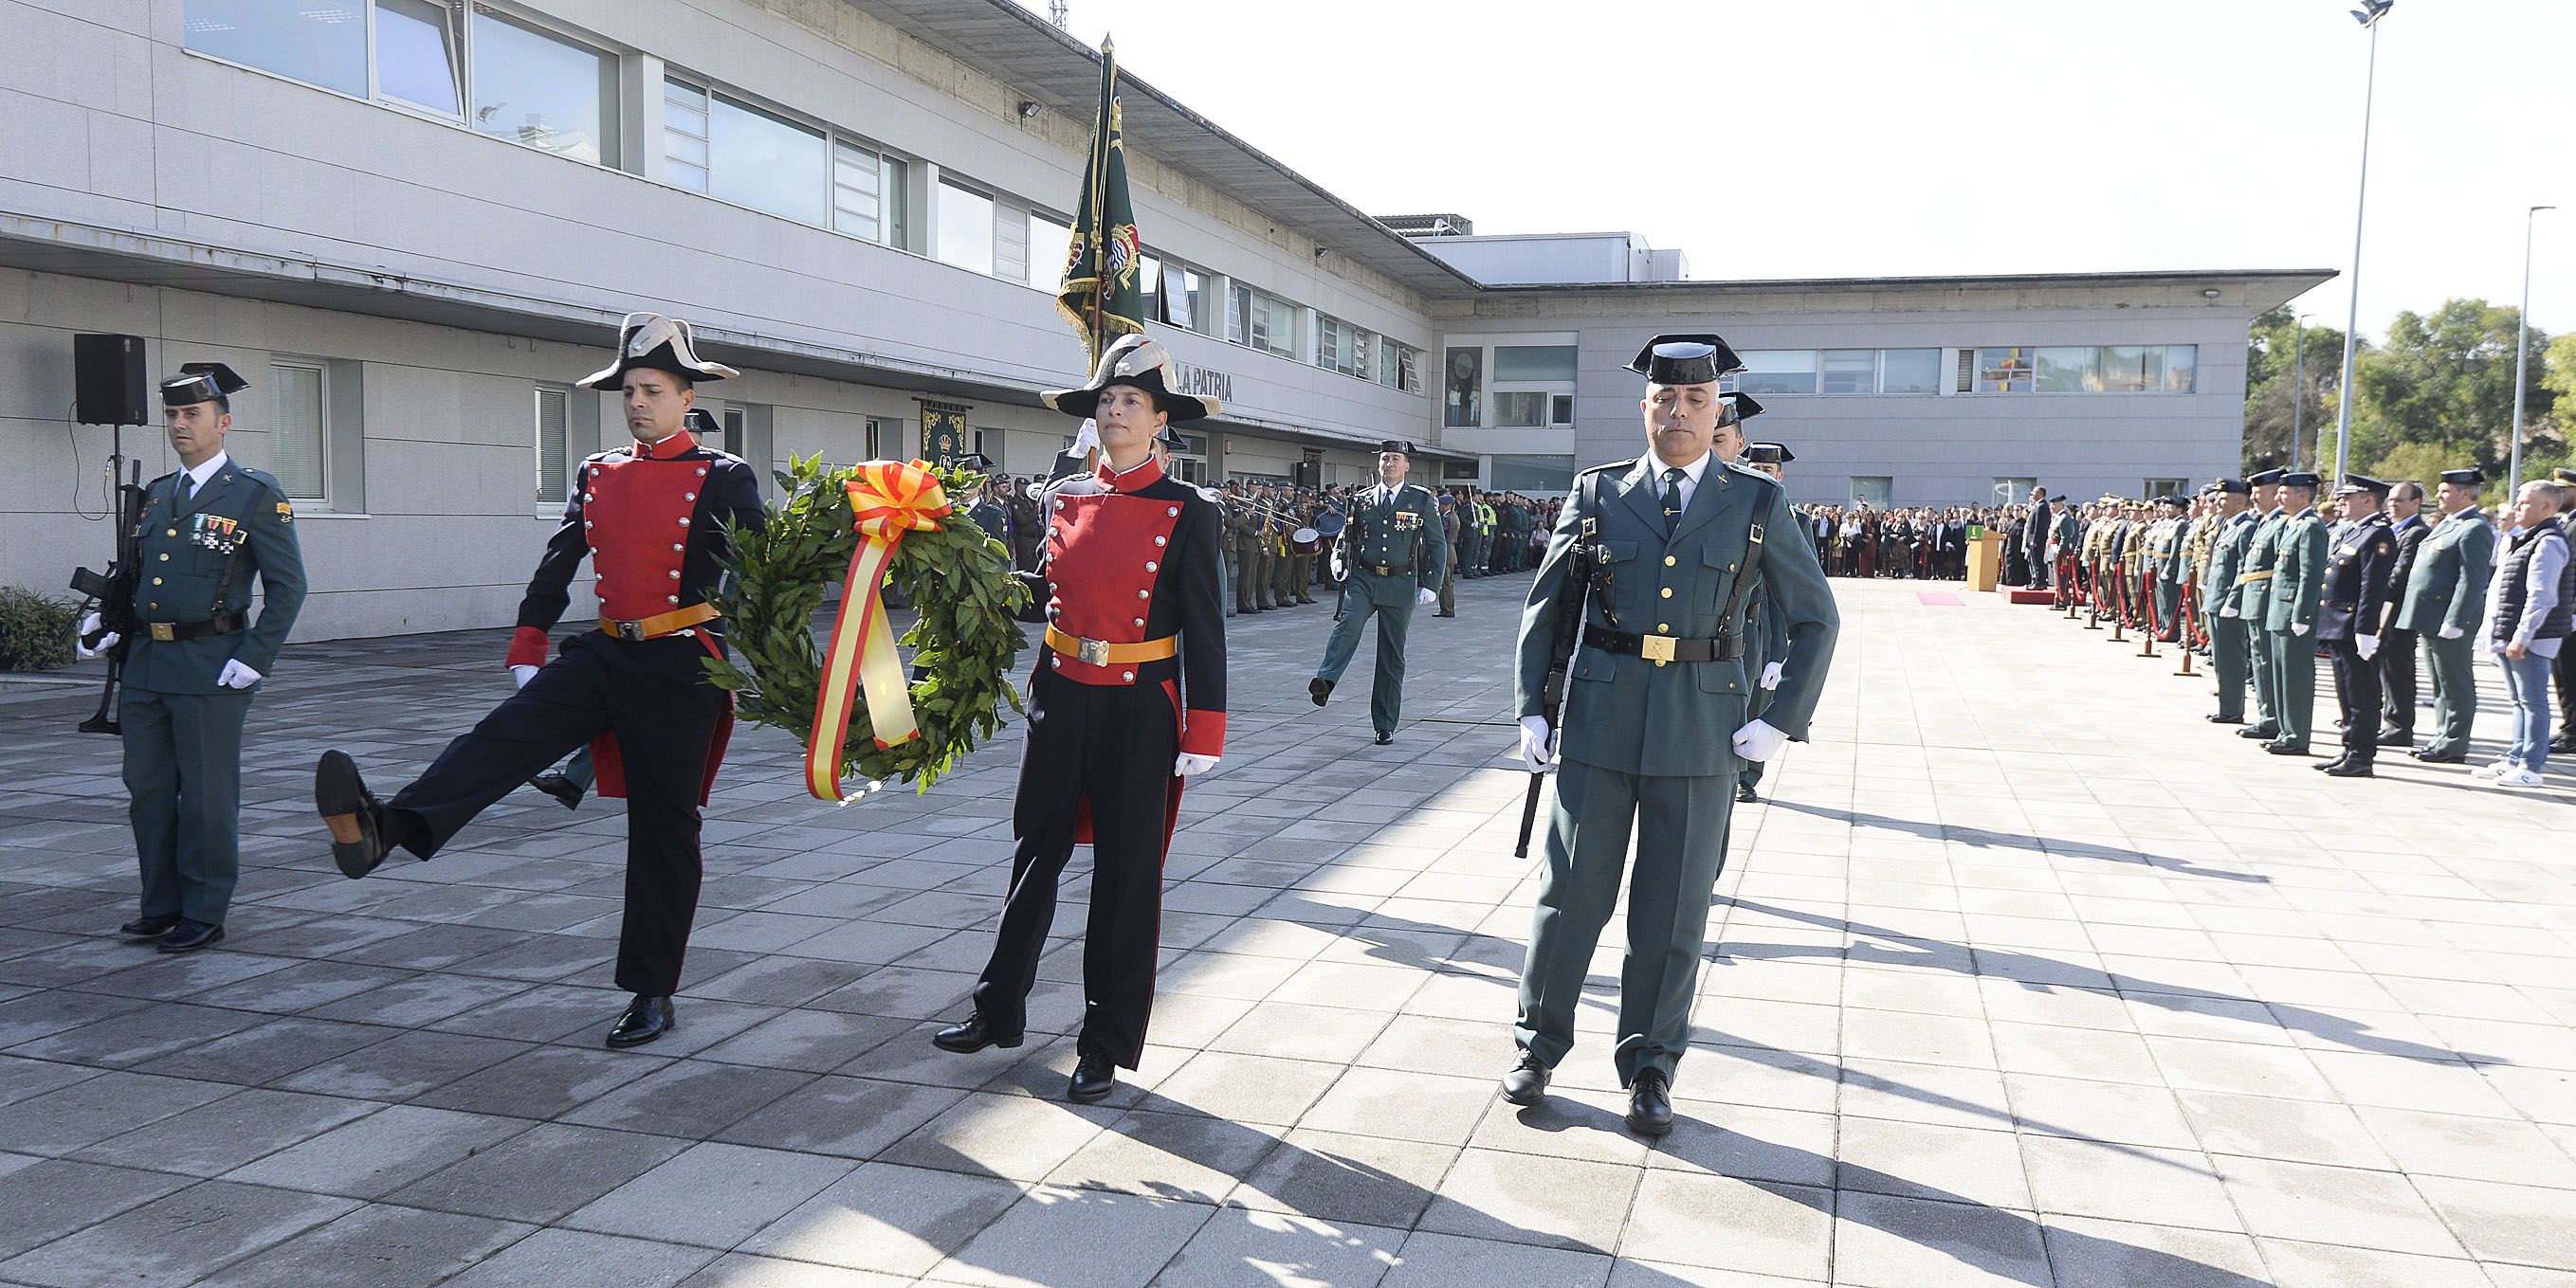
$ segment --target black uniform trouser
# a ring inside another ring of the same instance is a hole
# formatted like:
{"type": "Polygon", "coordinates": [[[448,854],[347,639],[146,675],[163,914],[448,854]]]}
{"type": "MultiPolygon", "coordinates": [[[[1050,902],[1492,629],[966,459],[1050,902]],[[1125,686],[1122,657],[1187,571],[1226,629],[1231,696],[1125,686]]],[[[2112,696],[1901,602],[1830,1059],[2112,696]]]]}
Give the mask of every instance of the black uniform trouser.
{"type": "Polygon", "coordinates": [[[1137,685],[1104,686],[1063,679],[1041,664],[1030,685],[1028,733],[1013,816],[1017,844],[995,949],[974,990],[974,1006],[992,1033],[1008,1038],[1025,1030],[1026,1007],[1056,908],[1059,881],[1074,849],[1077,817],[1087,802],[1092,836],[1093,875],[1084,945],[1084,1013],[1076,1050],[1104,1055],[1127,1069],[1137,1068],[1151,1008],[1158,952],[1162,868],[1168,841],[1171,775],[1178,748],[1178,716],[1165,683],[1176,667],[1165,661],[1140,668],[1137,685]]]}
{"type": "Polygon", "coordinates": [[[2553,677],[2560,716],[2558,733],[2560,737],[2576,736],[2576,649],[2562,646],[2552,665],[2553,677]]]}
{"type": "Polygon", "coordinates": [[[2339,708],[2344,725],[2341,738],[2346,757],[2366,762],[2375,760],[2383,695],[2380,673],[2375,659],[2361,659],[2355,639],[2346,637],[2327,641],[2336,681],[2339,708]]]}
{"type": "Polygon", "coordinates": [[[687,635],[630,643],[593,631],[576,637],[525,686],[446,747],[421,777],[386,801],[385,839],[427,859],[478,814],[571,751],[610,731],[616,733],[626,785],[629,827],[625,903],[615,978],[617,988],[649,997],[676,992],[702,879],[699,800],[712,736],[727,697],[703,678],[704,644],[687,635]]]}
{"type": "Polygon", "coordinates": [[[2417,711],[2417,671],[2418,637],[2415,631],[2389,628],[2382,637],[2381,651],[2376,659],[2381,671],[2383,687],[2383,714],[2384,728],[2406,734],[2411,742],[2417,711]]]}

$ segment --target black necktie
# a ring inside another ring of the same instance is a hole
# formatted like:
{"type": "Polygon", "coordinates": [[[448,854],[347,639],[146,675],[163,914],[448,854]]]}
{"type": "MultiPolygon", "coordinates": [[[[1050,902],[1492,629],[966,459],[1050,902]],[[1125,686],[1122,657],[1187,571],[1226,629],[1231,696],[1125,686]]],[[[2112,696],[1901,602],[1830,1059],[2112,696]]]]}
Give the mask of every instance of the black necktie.
{"type": "Polygon", "coordinates": [[[1681,484],[1687,472],[1679,466],[1665,469],[1663,476],[1665,484],[1662,501],[1662,510],[1666,519],[1668,532],[1676,525],[1683,507],[1681,484]]]}

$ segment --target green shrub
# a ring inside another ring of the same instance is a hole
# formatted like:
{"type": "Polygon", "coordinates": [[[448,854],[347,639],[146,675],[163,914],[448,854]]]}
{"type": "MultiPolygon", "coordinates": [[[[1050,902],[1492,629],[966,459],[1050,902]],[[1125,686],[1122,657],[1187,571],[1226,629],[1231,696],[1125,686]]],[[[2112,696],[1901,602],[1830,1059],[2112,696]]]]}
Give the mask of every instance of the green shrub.
{"type": "Polygon", "coordinates": [[[73,633],[77,620],[74,605],[32,591],[12,587],[0,589],[0,672],[50,671],[74,662],[73,633]]]}

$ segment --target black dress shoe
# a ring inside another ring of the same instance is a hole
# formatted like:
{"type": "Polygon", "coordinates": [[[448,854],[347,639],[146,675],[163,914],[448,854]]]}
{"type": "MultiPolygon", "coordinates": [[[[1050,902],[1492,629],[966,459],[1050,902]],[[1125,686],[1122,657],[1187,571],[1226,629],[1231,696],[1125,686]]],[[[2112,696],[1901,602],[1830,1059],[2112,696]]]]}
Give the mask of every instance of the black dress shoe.
{"type": "Polygon", "coordinates": [[[2285,756],[2299,756],[2304,757],[2310,754],[2306,745],[2289,743],[2285,741],[2277,740],[2264,745],[2264,750],[2271,754],[2285,756]]]}
{"type": "Polygon", "coordinates": [[[140,916],[121,925],[118,929],[119,934],[132,939],[153,939],[164,935],[180,922],[181,918],[178,913],[149,916],[140,916]]]}
{"type": "Polygon", "coordinates": [[[1637,1134],[1653,1137],[1660,1137],[1669,1133],[1673,1126],[1673,1114],[1666,1075],[1656,1068],[1639,1071],[1631,1087],[1630,1106],[1625,1116],[1626,1125],[1637,1134]]]}
{"type": "Polygon", "coordinates": [[[1760,799],[1757,791],[1752,785],[1739,782],[1735,790],[1735,802],[1740,803],[1758,803],[1760,799]]]}
{"type": "Polygon", "coordinates": [[[2211,723],[2225,725],[2242,725],[2246,722],[2241,717],[2229,717],[2217,714],[2209,714],[2204,718],[2211,723]]]}
{"type": "Polygon", "coordinates": [[[2268,742],[2278,740],[2279,732],[2276,726],[2259,725],[2237,729],[2236,736],[2268,742]]]}
{"type": "Polygon", "coordinates": [[[1437,612],[1434,617],[1443,618],[1454,618],[1458,615],[1453,611],[1451,612],[1437,612]]]}
{"type": "Polygon", "coordinates": [[[1108,1097],[1115,1086],[1116,1064],[1107,1056],[1096,1053],[1084,1053],[1079,1058],[1069,1081],[1067,1098],[1077,1103],[1095,1103],[1108,1097]]]}
{"type": "Polygon", "coordinates": [[[605,1044],[611,1048],[627,1048],[651,1042],[676,1028],[676,1017],[671,998],[637,995],[606,1035],[605,1044]]]}
{"type": "Polygon", "coordinates": [[[1314,704],[1319,707],[1325,706],[1329,696],[1335,686],[1335,682],[1321,677],[1316,677],[1309,680],[1308,691],[1314,704]]]}
{"type": "Polygon", "coordinates": [[[193,952],[221,942],[225,932],[221,925],[203,923],[180,917],[156,943],[156,950],[166,955],[193,952]]]}
{"type": "Polygon", "coordinates": [[[2341,778],[2362,777],[2375,777],[2374,764],[2372,760],[2355,757],[2348,757],[2329,766],[2324,772],[2329,776],[2341,778]]]}
{"type": "Polygon", "coordinates": [[[1392,744],[1392,732],[1385,730],[1376,730],[1374,737],[1374,744],[1381,746],[1392,744]]]}
{"type": "Polygon", "coordinates": [[[1534,1105],[1543,1100],[1551,1077],[1551,1070],[1534,1053],[1524,1049],[1519,1054],[1514,1065],[1501,1079],[1501,1094],[1505,1100],[1518,1105],[1534,1105]]]}
{"type": "Polygon", "coordinates": [[[388,850],[382,836],[382,808],[367,790],[352,760],[343,751],[326,751],[316,767],[315,805],[331,833],[334,861],[345,876],[354,879],[365,876],[381,864],[388,850]]]}
{"type": "Polygon", "coordinates": [[[2315,763],[2308,767],[2316,770],[2328,770],[2343,763],[2349,756],[2348,752],[2329,760],[2315,763]]]}
{"type": "Polygon", "coordinates": [[[1022,1045],[1025,1036],[1017,1032],[1004,1037],[993,1032],[980,1012],[976,1012],[965,1022],[942,1029],[933,1035],[933,1044],[940,1049],[962,1054],[977,1052],[988,1047],[1016,1048],[1022,1045]]]}
{"type": "Polygon", "coordinates": [[[554,799],[568,810],[576,810],[584,797],[584,789],[559,772],[547,771],[530,780],[530,786],[554,799]]]}
{"type": "Polygon", "coordinates": [[[2464,764],[2468,757],[2465,752],[2442,756],[2427,755],[2420,749],[2410,754],[2416,759],[2425,764],[2464,764]]]}
{"type": "Polygon", "coordinates": [[[2383,729],[2377,736],[2376,745],[2386,747],[2407,747],[2412,745],[2412,730],[2383,729]]]}

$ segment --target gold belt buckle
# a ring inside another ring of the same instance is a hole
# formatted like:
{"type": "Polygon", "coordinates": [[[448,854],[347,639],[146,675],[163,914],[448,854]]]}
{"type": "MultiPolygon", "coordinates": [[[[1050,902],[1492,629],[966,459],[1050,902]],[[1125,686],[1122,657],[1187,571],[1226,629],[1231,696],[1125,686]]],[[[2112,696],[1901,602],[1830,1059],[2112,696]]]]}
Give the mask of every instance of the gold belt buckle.
{"type": "Polygon", "coordinates": [[[1077,654],[1080,661],[1088,665],[1105,667],[1110,663],[1110,644],[1106,641],[1083,638],[1078,638],[1077,643],[1077,654]]]}
{"type": "Polygon", "coordinates": [[[640,621],[614,620],[615,637],[632,642],[643,642],[646,637],[640,621]]]}
{"type": "Polygon", "coordinates": [[[176,642],[175,623],[155,622],[149,624],[150,638],[157,642],[176,642]]]}
{"type": "Polygon", "coordinates": [[[1647,635],[1640,638],[1640,656],[1661,668],[1676,659],[1678,638],[1666,635],[1647,635]]]}

